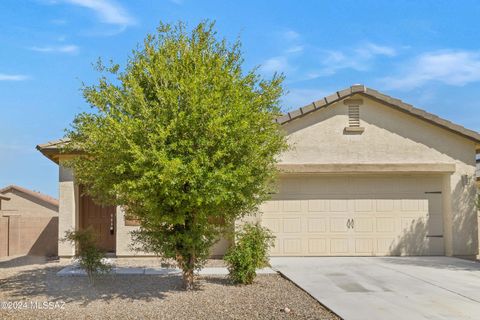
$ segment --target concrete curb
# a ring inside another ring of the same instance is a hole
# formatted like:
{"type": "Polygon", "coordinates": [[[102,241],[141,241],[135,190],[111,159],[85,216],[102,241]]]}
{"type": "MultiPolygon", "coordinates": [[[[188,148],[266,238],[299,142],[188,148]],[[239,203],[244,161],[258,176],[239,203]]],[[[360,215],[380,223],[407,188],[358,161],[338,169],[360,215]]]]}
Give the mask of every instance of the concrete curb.
{"type": "MultiPolygon", "coordinates": [[[[125,275],[181,275],[181,270],[179,269],[157,267],[159,268],[146,268],[124,267],[113,267],[111,272],[108,274],[125,275]]],[[[71,265],[73,266],[68,266],[57,272],[57,276],[87,276],[86,272],[77,265],[71,265]]],[[[227,267],[207,267],[195,272],[198,275],[228,275],[229,273],[227,267]]],[[[257,270],[257,274],[276,274],[277,272],[270,268],[263,268],[257,270]]]]}

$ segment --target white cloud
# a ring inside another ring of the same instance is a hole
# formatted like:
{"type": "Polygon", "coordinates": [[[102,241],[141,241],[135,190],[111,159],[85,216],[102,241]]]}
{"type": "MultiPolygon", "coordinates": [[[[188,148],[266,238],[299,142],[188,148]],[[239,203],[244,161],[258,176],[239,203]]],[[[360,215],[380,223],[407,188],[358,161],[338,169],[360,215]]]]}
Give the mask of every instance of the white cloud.
{"type": "Polygon", "coordinates": [[[16,74],[8,74],[0,73],[0,81],[21,81],[28,80],[30,77],[26,75],[16,74]]]}
{"type": "MultiPolygon", "coordinates": [[[[371,60],[362,57],[356,56],[351,56],[341,51],[333,50],[329,51],[325,51],[321,62],[322,66],[319,71],[314,72],[310,72],[311,75],[315,74],[319,77],[332,75],[343,69],[352,69],[358,71],[364,71],[368,69],[367,60],[371,60]]],[[[310,77],[311,80],[313,77],[310,77]]]]}
{"type": "MultiPolygon", "coordinates": [[[[294,61],[298,61],[299,65],[305,65],[306,61],[309,61],[309,69],[295,75],[293,75],[294,82],[311,80],[316,78],[334,75],[338,72],[345,69],[350,69],[361,72],[369,70],[372,66],[378,57],[392,57],[397,55],[397,51],[395,48],[368,42],[348,50],[325,50],[307,46],[297,41],[291,41],[295,43],[285,50],[283,55],[273,57],[265,61],[260,69],[263,73],[270,74],[275,71],[287,73],[298,70],[294,61]],[[304,50],[306,46],[309,50],[304,50]]],[[[288,77],[292,79],[292,73],[288,77]]]]}
{"type": "Polygon", "coordinates": [[[263,62],[260,68],[260,72],[266,75],[270,75],[275,72],[279,72],[284,73],[293,71],[296,69],[290,63],[291,58],[302,53],[305,47],[299,41],[300,34],[292,30],[288,30],[280,34],[282,40],[282,44],[287,43],[288,45],[281,55],[275,56],[268,59],[263,62]]]}
{"type": "Polygon", "coordinates": [[[361,72],[369,70],[378,58],[391,58],[398,54],[397,49],[390,46],[382,45],[371,42],[365,42],[345,50],[327,50],[309,45],[302,40],[300,34],[292,30],[288,30],[281,33],[281,38],[282,44],[285,48],[281,54],[267,59],[261,66],[260,71],[265,74],[271,74],[276,71],[286,73],[290,81],[296,82],[312,80],[320,77],[331,76],[344,69],[350,69],[361,72]],[[307,66],[306,70],[301,70],[300,65],[303,69],[307,66]]]}
{"type": "Polygon", "coordinates": [[[332,50],[323,51],[322,63],[323,67],[320,71],[316,72],[319,76],[325,76],[332,75],[343,69],[352,69],[358,71],[365,71],[369,70],[375,59],[379,56],[394,57],[397,53],[393,47],[383,46],[368,42],[368,43],[358,46],[353,49],[348,51],[332,50]]]}
{"type": "Polygon", "coordinates": [[[394,48],[386,46],[383,46],[368,42],[368,43],[358,47],[355,51],[358,55],[359,54],[364,57],[369,58],[379,55],[388,56],[386,57],[391,57],[396,56],[397,52],[394,48]]]}
{"type": "Polygon", "coordinates": [[[298,53],[303,52],[304,48],[304,46],[300,45],[294,45],[296,46],[289,47],[286,51],[287,54],[296,53],[298,53]]]}
{"type": "Polygon", "coordinates": [[[288,30],[283,33],[283,38],[290,41],[297,40],[300,36],[301,35],[297,32],[292,30],[288,30]]]}
{"type": "Polygon", "coordinates": [[[30,48],[30,50],[45,53],[68,53],[73,54],[78,52],[79,51],[79,47],[75,45],[64,45],[62,46],[45,46],[39,47],[35,46],[30,48]]]}
{"type": "Polygon", "coordinates": [[[469,83],[480,81],[480,52],[476,51],[456,50],[443,50],[445,51],[428,52],[420,55],[409,62],[402,66],[402,70],[397,75],[384,78],[380,81],[389,89],[407,90],[419,87],[431,82],[437,82],[454,86],[463,86],[469,83]]]}
{"type": "Polygon", "coordinates": [[[291,71],[294,69],[289,63],[287,57],[283,56],[277,56],[266,60],[261,66],[259,71],[265,74],[272,74],[275,72],[286,72],[291,71]]]}
{"type": "Polygon", "coordinates": [[[125,26],[134,24],[135,20],[121,5],[117,3],[112,0],[64,0],[65,2],[93,10],[100,18],[102,22],[110,24],[119,25],[125,26]]]}

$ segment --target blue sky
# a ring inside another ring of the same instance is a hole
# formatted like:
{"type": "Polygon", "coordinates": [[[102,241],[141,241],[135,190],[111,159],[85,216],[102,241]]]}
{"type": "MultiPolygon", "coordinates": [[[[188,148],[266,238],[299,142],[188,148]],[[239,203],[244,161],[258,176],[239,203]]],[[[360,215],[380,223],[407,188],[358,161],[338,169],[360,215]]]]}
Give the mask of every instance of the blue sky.
{"type": "Polygon", "coordinates": [[[134,47],[161,22],[185,21],[191,26],[204,19],[216,20],[219,34],[233,41],[240,35],[245,56],[245,68],[260,66],[259,71],[267,78],[276,70],[286,74],[285,86],[289,92],[283,99],[284,110],[293,109],[355,83],[362,83],[474,130],[480,130],[480,115],[478,108],[480,93],[480,54],[479,31],[480,1],[340,1],[204,1],[182,0],[149,1],[91,0],[2,0],[0,5],[0,186],[16,184],[58,197],[58,167],[34,149],[37,144],[60,138],[76,113],[89,110],[79,91],[82,81],[90,85],[98,77],[91,64],[101,57],[123,64],[134,47]]]}

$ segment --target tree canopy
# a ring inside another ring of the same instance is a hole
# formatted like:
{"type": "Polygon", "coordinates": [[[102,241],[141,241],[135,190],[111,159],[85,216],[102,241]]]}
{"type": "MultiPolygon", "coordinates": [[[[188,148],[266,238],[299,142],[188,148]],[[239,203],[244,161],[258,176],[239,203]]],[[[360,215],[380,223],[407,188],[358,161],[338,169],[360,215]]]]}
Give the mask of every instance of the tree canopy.
{"type": "Polygon", "coordinates": [[[280,115],[279,100],[282,94],[283,75],[275,75],[269,80],[262,79],[255,69],[248,71],[242,69],[243,61],[239,40],[230,45],[225,39],[219,39],[212,22],[205,21],[190,30],[182,23],[171,25],[161,23],[155,34],[147,35],[142,45],[133,51],[125,67],[112,63],[106,67],[100,60],[97,67],[102,74],[97,84],[83,87],[83,95],[95,112],[78,114],[66,135],[72,140],[67,148],[83,151],[81,155],[69,161],[77,180],[98,203],[122,206],[127,213],[140,221],[140,228],[133,237],[143,249],[177,261],[183,270],[186,287],[191,288],[193,281],[193,269],[201,267],[208,255],[209,249],[226,227],[231,226],[233,221],[256,210],[259,204],[267,199],[277,172],[275,164],[278,154],[286,148],[285,137],[274,119],[280,115]]]}

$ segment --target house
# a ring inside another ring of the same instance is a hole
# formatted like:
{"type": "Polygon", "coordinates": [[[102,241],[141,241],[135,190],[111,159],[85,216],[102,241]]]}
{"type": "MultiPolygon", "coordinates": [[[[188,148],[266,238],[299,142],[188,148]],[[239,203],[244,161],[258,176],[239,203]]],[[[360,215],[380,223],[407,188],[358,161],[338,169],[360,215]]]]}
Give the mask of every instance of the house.
{"type": "Polygon", "coordinates": [[[24,255],[53,256],[57,256],[58,242],[58,200],[43,194],[13,185],[0,189],[0,257],[24,255]]]}
{"type": "MultiPolygon", "coordinates": [[[[362,85],[354,85],[276,119],[286,132],[291,149],[280,155],[278,166],[281,170],[278,193],[274,194],[271,200],[261,206],[262,217],[256,217],[276,235],[275,246],[270,253],[275,256],[373,256],[396,255],[438,255],[475,257],[478,253],[478,223],[475,205],[476,189],[476,153],[480,143],[480,134],[462,127],[362,85]]],[[[58,146],[68,142],[62,140],[36,146],[44,155],[59,164],[60,201],[59,232],[94,224],[102,237],[102,245],[120,257],[134,254],[129,248],[131,227],[120,209],[99,207],[83,195],[70,170],[62,165],[63,161],[72,155],[60,154],[58,146]]],[[[59,243],[60,256],[71,256],[75,249],[67,244],[59,243]]],[[[224,241],[216,247],[214,254],[221,254],[227,245],[224,241]]]]}

